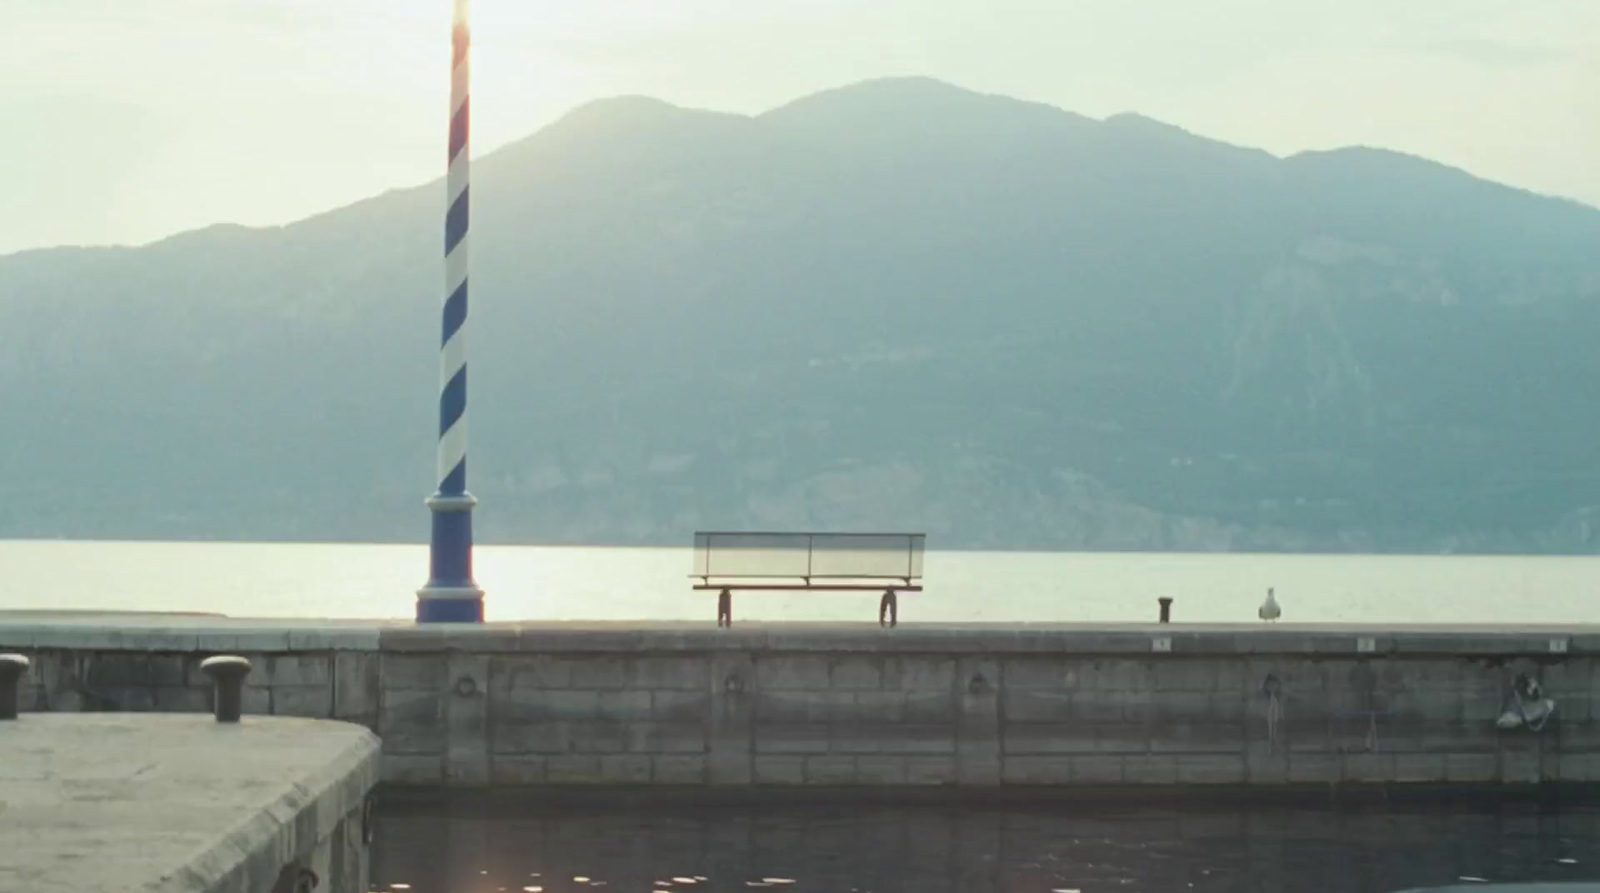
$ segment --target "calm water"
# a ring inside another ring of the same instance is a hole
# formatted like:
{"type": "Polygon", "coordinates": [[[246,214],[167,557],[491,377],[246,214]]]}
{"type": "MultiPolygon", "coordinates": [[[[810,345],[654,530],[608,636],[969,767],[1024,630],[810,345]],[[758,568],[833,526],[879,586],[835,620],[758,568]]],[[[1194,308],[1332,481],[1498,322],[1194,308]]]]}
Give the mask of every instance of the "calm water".
{"type": "MultiPolygon", "coordinates": [[[[901,618],[909,622],[1143,621],[1155,618],[1157,596],[1173,596],[1176,621],[1251,621],[1267,586],[1276,587],[1288,621],[1419,622],[1592,622],[1600,618],[1593,596],[1600,588],[1600,558],[1311,556],[930,552],[926,560],[926,592],[901,597],[901,618]]],[[[427,575],[427,549],[419,545],[214,544],[0,541],[0,608],[209,611],[241,616],[410,617],[416,591],[427,575]]],[[[479,547],[476,578],[488,591],[486,609],[491,619],[714,619],[714,596],[689,590],[689,549],[479,547]]],[[[877,598],[864,593],[756,594],[739,595],[735,610],[740,619],[872,620],[877,598]]]]}
{"type": "Polygon", "coordinates": [[[756,804],[713,806],[649,795],[627,802],[575,797],[563,803],[542,802],[533,793],[511,807],[481,800],[381,808],[372,858],[374,887],[424,893],[477,893],[542,889],[545,893],[662,891],[728,893],[756,888],[812,893],[1037,893],[1072,890],[1084,893],[1298,893],[1372,893],[1482,879],[1492,881],[1592,881],[1600,879],[1600,808],[1444,801],[1390,807],[1166,805],[1115,808],[1081,800],[1006,806],[872,804],[855,801],[803,804],[775,794],[756,804]]]}

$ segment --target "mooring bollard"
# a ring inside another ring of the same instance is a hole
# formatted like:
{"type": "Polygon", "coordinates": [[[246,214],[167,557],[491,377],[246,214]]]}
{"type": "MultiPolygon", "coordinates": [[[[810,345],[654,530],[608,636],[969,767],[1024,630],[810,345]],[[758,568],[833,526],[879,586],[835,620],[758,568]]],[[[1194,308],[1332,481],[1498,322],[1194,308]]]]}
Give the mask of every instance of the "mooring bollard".
{"type": "Polygon", "coordinates": [[[205,659],[201,664],[201,669],[214,683],[214,713],[217,723],[238,723],[242,713],[242,692],[244,680],[251,670],[251,663],[241,656],[221,655],[205,659]]]}
{"type": "Polygon", "coordinates": [[[24,655],[12,653],[0,654],[0,720],[16,720],[19,713],[21,680],[31,663],[24,655]]]}
{"type": "Polygon", "coordinates": [[[1170,614],[1173,598],[1169,597],[1159,597],[1158,601],[1160,608],[1159,622],[1167,625],[1170,621],[1170,614]]]}

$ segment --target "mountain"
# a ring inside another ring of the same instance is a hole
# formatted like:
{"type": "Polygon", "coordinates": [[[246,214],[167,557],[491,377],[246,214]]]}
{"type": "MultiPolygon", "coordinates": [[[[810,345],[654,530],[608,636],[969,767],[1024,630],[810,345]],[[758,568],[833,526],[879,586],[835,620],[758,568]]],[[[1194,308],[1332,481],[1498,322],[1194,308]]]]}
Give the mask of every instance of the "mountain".
{"type": "MultiPolygon", "coordinates": [[[[1487,182],[1427,160],[1364,147],[1278,158],[1129,114],[1102,121],[921,79],[894,79],[822,93],[752,118],[683,109],[643,97],[600,101],[477,161],[474,171],[470,482],[482,541],[684,544],[695,528],[924,529],[940,547],[1114,549],[1600,552],[1600,419],[1592,411],[1600,367],[1600,210],[1487,182]]],[[[51,249],[0,259],[0,536],[385,540],[425,539],[433,460],[443,187],[403,189],[281,228],[211,227],[140,248],[51,249]]]]}

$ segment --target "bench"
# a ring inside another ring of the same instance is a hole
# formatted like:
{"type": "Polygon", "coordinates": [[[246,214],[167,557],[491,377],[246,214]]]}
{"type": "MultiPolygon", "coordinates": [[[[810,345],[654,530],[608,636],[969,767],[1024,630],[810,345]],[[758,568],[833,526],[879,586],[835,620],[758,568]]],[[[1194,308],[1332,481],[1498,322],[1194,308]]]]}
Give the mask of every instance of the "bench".
{"type": "Polygon", "coordinates": [[[731,599],[734,590],[767,591],[882,591],[878,617],[880,626],[895,627],[898,619],[898,592],[920,592],[926,534],[722,532],[697,532],[694,538],[694,590],[718,590],[718,627],[732,626],[731,599]]]}

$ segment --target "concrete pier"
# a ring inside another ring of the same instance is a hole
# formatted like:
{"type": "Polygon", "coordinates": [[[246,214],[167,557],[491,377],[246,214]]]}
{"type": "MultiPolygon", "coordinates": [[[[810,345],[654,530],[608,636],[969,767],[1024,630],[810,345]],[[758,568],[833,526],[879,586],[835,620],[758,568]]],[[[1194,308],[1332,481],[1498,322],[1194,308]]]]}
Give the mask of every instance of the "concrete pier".
{"type": "Polygon", "coordinates": [[[287,718],[250,718],[238,725],[218,725],[209,715],[29,714],[0,727],[0,890],[33,893],[100,891],[202,893],[290,893],[300,872],[315,872],[318,893],[364,893],[367,889],[367,848],[363,832],[364,802],[379,777],[379,743],[367,729],[344,723],[287,718]]]}
{"type": "Polygon", "coordinates": [[[336,718],[366,725],[383,738],[385,780],[423,786],[545,785],[840,786],[864,785],[1053,786],[1432,784],[1523,784],[1600,781],[1600,627],[1157,625],[903,626],[751,624],[720,630],[708,624],[500,624],[419,627],[409,623],[292,623],[199,617],[96,617],[0,616],[0,650],[25,652],[34,662],[23,710],[205,710],[209,702],[197,664],[212,653],[244,653],[258,669],[247,679],[245,713],[336,718]],[[1499,729],[1518,686],[1531,682],[1557,706],[1549,721],[1499,729]]]}

